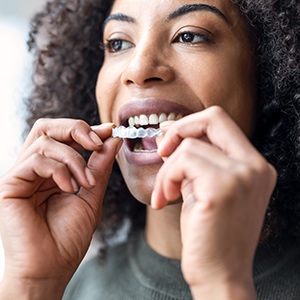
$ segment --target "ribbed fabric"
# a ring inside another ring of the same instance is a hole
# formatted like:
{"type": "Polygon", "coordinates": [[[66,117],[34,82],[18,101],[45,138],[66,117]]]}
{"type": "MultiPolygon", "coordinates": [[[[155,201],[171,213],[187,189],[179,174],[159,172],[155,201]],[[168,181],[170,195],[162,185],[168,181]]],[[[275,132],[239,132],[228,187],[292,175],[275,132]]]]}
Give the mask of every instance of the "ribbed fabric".
{"type": "Polygon", "coordinates": [[[258,299],[267,300],[300,300],[300,244],[292,241],[284,241],[279,245],[275,245],[268,247],[260,247],[257,252],[254,267],[254,280],[258,299]]]}
{"type": "Polygon", "coordinates": [[[135,242],[129,244],[128,250],[130,266],[133,275],[137,280],[141,286],[147,287],[147,289],[154,291],[158,295],[162,298],[151,298],[154,299],[191,299],[191,296],[189,288],[184,279],[182,274],[180,261],[167,258],[159,255],[149,247],[142,234],[135,242]]]}
{"type": "MultiPolygon", "coordinates": [[[[188,285],[185,282],[181,272],[180,261],[169,259],[159,255],[148,246],[142,233],[125,243],[117,246],[110,250],[109,254],[106,260],[102,262],[96,257],[82,265],[72,279],[64,295],[64,300],[168,300],[191,300],[192,298],[188,285]]],[[[265,248],[261,247],[257,252],[254,267],[254,279],[257,291],[257,298],[263,300],[300,300],[300,245],[287,242],[286,241],[279,252],[278,247],[265,248]]]]}

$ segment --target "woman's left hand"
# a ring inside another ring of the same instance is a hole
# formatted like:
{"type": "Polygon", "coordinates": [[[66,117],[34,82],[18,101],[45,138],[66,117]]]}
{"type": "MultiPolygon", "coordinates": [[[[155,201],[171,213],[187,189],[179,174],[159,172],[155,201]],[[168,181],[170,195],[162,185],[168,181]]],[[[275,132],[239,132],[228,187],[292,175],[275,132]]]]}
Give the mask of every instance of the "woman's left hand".
{"type": "Polygon", "coordinates": [[[220,107],[211,107],[201,112],[193,114],[162,128],[165,134],[159,144],[158,151],[165,161],[157,176],[151,202],[153,207],[159,209],[181,197],[183,200],[181,218],[181,231],[183,247],[182,254],[182,268],[183,274],[192,291],[195,298],[209,295],[211,299],[251,299],[255,297],[252,276],[252,267],[255,251],[258,244],[266,210],[276,182],[276,171],[253,146],[241,130],[227,114],[220,107]]]}

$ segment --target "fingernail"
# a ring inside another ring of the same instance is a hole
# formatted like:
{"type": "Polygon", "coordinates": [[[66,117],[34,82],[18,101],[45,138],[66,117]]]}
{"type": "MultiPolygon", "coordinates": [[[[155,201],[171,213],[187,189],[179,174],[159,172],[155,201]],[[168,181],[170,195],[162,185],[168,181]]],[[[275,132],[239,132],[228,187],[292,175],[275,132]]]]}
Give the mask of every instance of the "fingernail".
{"type": "Polygon", "coordinates": [[[100,129],[109,128],[113,128],[117,126],[113,123],[101,123],[103,124],[95,125],[94,125],[90,127],[94,130],[98,129],[102,128],[100,129]]]}
{"type": "Polygon", "coordinates": [[[168,129],[170,126],[170,125],[174,123],[176,121],[165,121],[159,124],[160,128],[160,129],[164,130],[164,131],[168,129]]]}
{"type": "Polygon", "coordinates": [[[158,147],[157,152],[161,157],[163,153],[162,150],[164,148],[165,140],[163,139],[159,141],[158,142],[157,149],[158,147]]]}
{"type": "Polygon", "coordinates": [[[151,199],[151,200],[150,204],[151,202],[151,207],[152,209],[156,209],[156,210],[161,208],[158,204],[157,202],[155,190],[152,192],[151,199]]]}
{"type": "Polygon", "coordinates": [[[151,199],[150,202],[151,208],[156,209],[157,209],[155,199],[155,192],[154,189],[151,195],[151,199]]]}
{"type": "Polygon", "coordinates": [[[87,168],[85,170],[86,177],[88,181],[88,182],[91,186],[95,186],[96,184],[96,182],[94,176],[91,171],[87,168]]]}
{"type": "Polygon", "coordinates": [[[74,192],[77,192],[78,190],[78,186],[76,182],[73,178],[71,178],[71,182],[73,189],[74,192]]]}
{"type": "Polygon", "coordinates": [[[98,146],[99,146],[103,145],[103,143],[99,136],[94,132],[92,130],[89,134],[90,137],[94,143],[98,146]]]}

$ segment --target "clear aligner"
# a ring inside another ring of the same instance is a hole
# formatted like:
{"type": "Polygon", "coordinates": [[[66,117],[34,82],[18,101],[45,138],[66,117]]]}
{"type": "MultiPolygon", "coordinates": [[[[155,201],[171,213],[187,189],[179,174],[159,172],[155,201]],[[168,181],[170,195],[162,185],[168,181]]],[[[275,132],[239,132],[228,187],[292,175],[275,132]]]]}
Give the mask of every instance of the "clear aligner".
{"type": "Polygon", "coordinates": [[[133,139],[137,138],[154,137],[162,135],[162,131],[160,129],[150,128],[145,129],[141,127],[137,128],[133,126],[126,127],[122,126],[118,126],[120,127],[113,128],[112,131],[112,136],[116,138],[117,137],[122,138],[133,139]]]}

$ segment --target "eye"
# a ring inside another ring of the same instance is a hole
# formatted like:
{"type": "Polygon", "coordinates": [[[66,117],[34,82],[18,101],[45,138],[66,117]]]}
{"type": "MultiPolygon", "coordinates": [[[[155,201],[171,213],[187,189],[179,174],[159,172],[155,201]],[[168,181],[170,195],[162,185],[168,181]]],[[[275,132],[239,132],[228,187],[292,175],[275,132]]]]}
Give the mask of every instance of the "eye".
{"type": "Polygon", "coordinates": [[[207,34],[202,34],[189,31],[185,32],[183,32],[178,34],[173,41],[174,43],[193,44],[208,43],[212,43],[212,39],[211,35],[207,34]]]}
{"type": "Polygon", "coordinates": [[[133,47],[133,43],[130,42],[126,40],[118,39],[107,39],[102,48],[104,48],[104,50],[106,50],[111,53],[115,53],[126,50],[133,47]]]}

